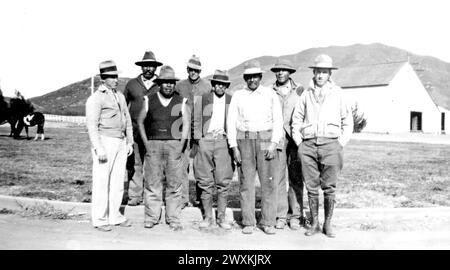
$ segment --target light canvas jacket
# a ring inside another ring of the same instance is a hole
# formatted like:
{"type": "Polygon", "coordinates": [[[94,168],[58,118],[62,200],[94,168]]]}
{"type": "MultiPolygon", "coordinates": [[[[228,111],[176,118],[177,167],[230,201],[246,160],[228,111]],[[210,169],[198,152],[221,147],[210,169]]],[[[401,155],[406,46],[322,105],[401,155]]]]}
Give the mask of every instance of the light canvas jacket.
{"type": "Polygon", "coordinates": [[[316,89],[313,79],[307,88],[302,94],[295,107],[292,118],[292,136],[298,146],[303,140],[308,139],[321,137],[326,138],[338,138],[341,145],[344,146],[349,141],[353,128],[353,120],[351,110],[347,103],[343,97],[341,88],[336,85],[331,79],[324,85],[322,89],[324,97],[321,104],[315,94],[316,89]]]}
{"type": "Polygon", "coordinates": [[[90,140],[92,145],[92,148],[105,150],[103,145],[101,144],[100,135],[116,138],[127,138],[127,144],[133,144],[133,134],[131,120],[128,108],[123,94],[117,91],[118,101],[120,102],[117,102],[112,91],[103,85],[100,85],[97,91],[89,97],[86,103],[86,123],[90,140]]]}

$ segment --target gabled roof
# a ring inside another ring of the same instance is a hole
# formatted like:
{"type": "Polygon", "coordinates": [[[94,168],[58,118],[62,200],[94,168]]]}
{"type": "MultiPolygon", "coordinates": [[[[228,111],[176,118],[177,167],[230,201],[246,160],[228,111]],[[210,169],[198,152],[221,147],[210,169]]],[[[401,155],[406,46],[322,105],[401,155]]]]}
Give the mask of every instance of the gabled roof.
{"type": "MultiPolygon", "coordinates": [[[[355,88],[381,86],[385,86],[390,84],[392,80],[401,68],[407,62],[392,62],[390,63],[386,63],[362,66],[356,66],[346,67],[333,71],[332,79],[342,88],[355,88]]],[[[294,73],[292,77],[297,81],[306,86],[313,76],[312,70],[301,70],[298,74],[294,73]]]]}

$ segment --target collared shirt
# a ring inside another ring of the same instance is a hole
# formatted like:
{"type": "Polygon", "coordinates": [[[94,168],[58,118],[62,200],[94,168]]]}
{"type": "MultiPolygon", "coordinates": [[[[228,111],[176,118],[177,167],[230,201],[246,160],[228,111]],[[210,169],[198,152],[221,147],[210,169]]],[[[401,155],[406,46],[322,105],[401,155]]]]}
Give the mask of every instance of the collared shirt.
{"type": "Polygon", "coordinates": [[[253,91],[247,88],[237,91],[233,94],[229,108],[227,122],[228,139],[231,148],[237,146],[237,131],[249,131],[254,132],[259,131],[272,130],[272,136],[271,141],[278,144],[283,134],[283,122],[282,111],[279,99],[275,92],[270,88],[264,86],[260,86],[255,90],[253,91]]]}
{"type": "Polygon", "coordinates": [[[141,80],[143,81],[144,85],[148,91],[151,87],[152,87],[154,83],[154,79],[158,78],[155,76],[154,76],[150,79],[146,79],[142,74],[141,76],[141,80]]]}
{"type": "Polygon", "coordinates": [[[292,136],[298,146],[305,139],[316,139],[324,142],[330,139],[338,139],[343,147],[348,142],[353,131],[353,121],[351,109],[342,94],[341,88],[337,86],[330,80],[320,90],[323,97],[319,98],[319,88],[311,81],[308,88],[303,93],[295,106],[294,112],[292,118],[292,136]]]}
{"type": "Polygon", "coordinates": [[[210,124],[207,132],[210,133],[220,134],[224,134],[225,132],[224,122],[225,116],[226,98],[225,94],[221,97],[219,98],[215,93],[213,96],[213,106],[212,115],[210,120],[210,124]]]}
{"type": "Polygon", "coordinates": [[[95,149],[104,148],[100,141],[100,135],[117,138],[123,138],[126,136],[128,145],[133,143],[133,135],[130,115],[126,103],[125,98],[122,93],[118,92],[114,93],[114,91],[101,84],[97,91],[89,97],[86,103],[86,123],[90,140],[93,148],[95,149]]]}

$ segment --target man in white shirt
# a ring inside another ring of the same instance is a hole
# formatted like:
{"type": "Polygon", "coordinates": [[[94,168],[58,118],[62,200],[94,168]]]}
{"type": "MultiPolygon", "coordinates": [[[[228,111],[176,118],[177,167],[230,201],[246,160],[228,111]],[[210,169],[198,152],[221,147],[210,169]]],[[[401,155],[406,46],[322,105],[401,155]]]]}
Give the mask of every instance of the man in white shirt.
{"type": "Polygon", "coordinates": [[[225,93],[231,83],[229,80],[228,74],[224,71],[216,70],[211,80],[213,92],[205,94],[195,99],[194,108],[193,124],[194,136],[198,150],[195,155],[193,165],[195,178],[201,191],[201,197],[204,219],[199,225],[200,228],[206,228],[214,225],[212,206],[213,202],[213,193],[215,186],[217,189],[217,212],[216,221],[218,226],[225,229],[231,229],[231,225],[227,223],[225,215],[227,204],[227,194],[233,175],[234,167],[227,141],[226,124],[226,120],[227,110],[231,100],[231,96],[225,93]]]}
{"type": "Polygon", "coordinates": [[[260,224],[264,232],[268,234],[275,234],[274,226],[276,222],[276,199],[277,185],[276,181],[279,170],[279,162],[277,148],[283,134],[283,118],[279,98],[271,88],[260,86],[263,72],[258,61],[253,60],[246,63],[243,76],[248,86],[243,89],[236,91],[232,97],[228,112],[227,127],[229,145],[233,152],[233,156],[239,167],[241,205],[243,230],[243,234],[251,234],[256,224],[255,213],[255,189],[254,184],[256,173],[258,174],[262,190],[261,209],[262,217],[260,224]]]}

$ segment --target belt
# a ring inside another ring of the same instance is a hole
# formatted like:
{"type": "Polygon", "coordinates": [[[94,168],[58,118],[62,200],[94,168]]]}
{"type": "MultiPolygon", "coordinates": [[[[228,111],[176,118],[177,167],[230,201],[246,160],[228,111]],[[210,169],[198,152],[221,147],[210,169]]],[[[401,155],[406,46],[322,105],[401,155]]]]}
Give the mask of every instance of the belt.
{"type": "Polygon", "coordinates": [[[238,130],[237,133],[237,139],[264,139],[270,140],[272,137],[272,130],[254,131],[242,131],[238,130]]]}
{"type": "Polygon", "coordinates": [[[224,134],[218,134],[210,133],[206,133],[204,136],[205,139],[225,139],[228,137],[224,134]]]}

